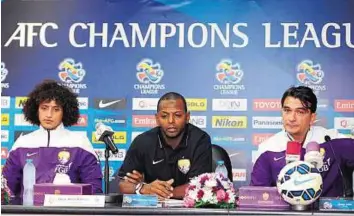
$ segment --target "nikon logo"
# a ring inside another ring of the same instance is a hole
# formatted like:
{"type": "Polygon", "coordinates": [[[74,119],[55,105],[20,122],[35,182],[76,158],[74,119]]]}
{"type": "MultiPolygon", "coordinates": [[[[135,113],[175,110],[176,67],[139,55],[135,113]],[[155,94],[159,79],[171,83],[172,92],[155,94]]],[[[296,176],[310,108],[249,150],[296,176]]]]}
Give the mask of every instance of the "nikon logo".
{"type": "Polygon", "coordinates": [[[18,109],[22,109],[24,105],[24,104],[28,98],[29,97],[16,97],[15,100],[15,108],[18,109]]]}
{"type": "Polygon", "coordinates": [[[212,128],[247,128],[247,117],[245,116],[213,116],[212,119],[212,128]]]}

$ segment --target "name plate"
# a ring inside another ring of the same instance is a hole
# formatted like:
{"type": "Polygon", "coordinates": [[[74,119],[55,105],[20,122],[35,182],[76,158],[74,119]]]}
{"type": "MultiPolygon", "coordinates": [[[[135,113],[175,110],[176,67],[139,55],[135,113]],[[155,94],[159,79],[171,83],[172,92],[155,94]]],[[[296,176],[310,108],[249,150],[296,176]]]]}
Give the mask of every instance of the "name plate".
{"type": "Polygon", "coordinates": [[[99,195],[61,195],[49,194],[45,194],[44,202],[44,206],[61,207],[104,207],[105,203],[105,196],[99,195]]]}
{"type": "Polygon", "coordinates": [[[350,198],[337,198],[321,197],[319,201],[319,207],[320,211],[354,211],[354,201],[352,197],[350,198]]]}
{"type": "Polygon", "coordinates": [[[149,207],[154,208],[158,207],[158,199],[156,195],[148,195],[130,194],[124,194],[123,197],[122,207],[129,207],[133,208],[138,207],[149,207]]]}

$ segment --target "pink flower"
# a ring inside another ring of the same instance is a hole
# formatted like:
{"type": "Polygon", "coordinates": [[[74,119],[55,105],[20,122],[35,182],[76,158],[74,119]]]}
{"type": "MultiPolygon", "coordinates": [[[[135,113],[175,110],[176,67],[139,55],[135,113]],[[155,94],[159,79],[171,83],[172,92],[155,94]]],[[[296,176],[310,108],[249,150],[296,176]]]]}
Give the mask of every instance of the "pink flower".
{"type": "Polygon", "coordinates": [[[216,192],[218,202],[220,202],[224,201],[224,200],[227,195],[227,193],[223,190],[221,189],[217,191],[217,194],[216,192]]]}
{"type": "Polygon", "coordinates": [[[194,207],[195,203],[195,199],[194,201],[193,199],[189,197],[185,197],[184,200],[184,206],[187,207],[194,207]]]}
{"type": "Polygon", "coordinates": [[[197,194],[197,198],[200,199],[203,197],[204,193],[204,191],[203,190],[199,190],[197,194]]]}

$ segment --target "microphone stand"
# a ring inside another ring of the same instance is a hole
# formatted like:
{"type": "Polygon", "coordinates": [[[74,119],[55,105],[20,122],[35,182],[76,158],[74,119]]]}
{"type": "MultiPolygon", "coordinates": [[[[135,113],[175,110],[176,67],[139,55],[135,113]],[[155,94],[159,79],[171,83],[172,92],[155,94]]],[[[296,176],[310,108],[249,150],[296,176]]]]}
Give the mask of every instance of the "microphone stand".
{"type": "Polygon", "coordinates": [[[105,188],[104,192],[105,196],[105,206],[116,206],[118,205],[119,197],[120,197],[118,193],[109,193],[109,185],[110,177],[109,170],[110,172],[109,162],[110,152],[111,150],[108,145],[106,145],[105,152],[105,170],[104,174],[105,188]]]}

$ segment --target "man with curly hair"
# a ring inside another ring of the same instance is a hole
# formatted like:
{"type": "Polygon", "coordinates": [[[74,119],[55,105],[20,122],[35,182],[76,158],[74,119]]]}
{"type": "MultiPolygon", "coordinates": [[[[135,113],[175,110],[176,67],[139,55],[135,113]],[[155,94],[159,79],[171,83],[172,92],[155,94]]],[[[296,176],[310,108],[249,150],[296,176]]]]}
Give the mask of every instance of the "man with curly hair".
{"type": "Polygon", "coordinates": [[[65,177],[73,183],[87,183],[92,185],[93,189],[93,193],[102,193],[102,176],[99,161],[90,142],[86,136],[67,130],[65,127],[71,126],[77,123],[79,116],[79,108],[76,94],[72,93],[69,89],[60,85],[54,81],[48,80],[37,85],[33,91],[29,94],[28,99],[24,104],[23,111],[26,120],[34,125],[38,125],[39,129],[29,134],[21,136],[17,139],[9,153],[9,156],[3,169],[3,173],[8,182],[8,185],[13,194],[20,197],[23,192],[23,187],[22,183],[23,177],[23,168],[27,159],[32,159],[36,169],[36,183],[51,183],[60,177],[65,177]]]}

